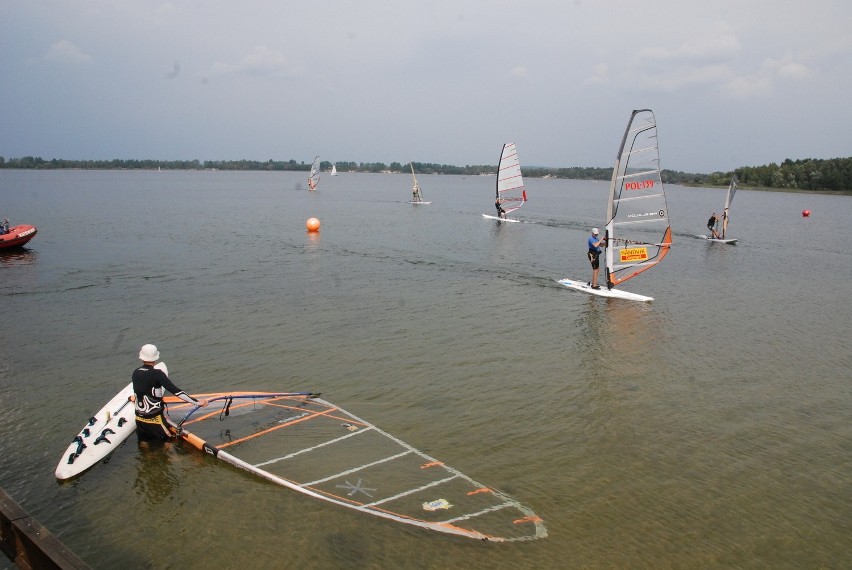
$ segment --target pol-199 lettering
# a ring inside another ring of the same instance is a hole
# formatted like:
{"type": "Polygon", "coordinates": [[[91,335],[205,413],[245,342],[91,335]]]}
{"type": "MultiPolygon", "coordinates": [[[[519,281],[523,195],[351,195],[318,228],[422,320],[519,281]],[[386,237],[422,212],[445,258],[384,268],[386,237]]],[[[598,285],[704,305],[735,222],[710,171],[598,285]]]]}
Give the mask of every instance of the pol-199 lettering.
{"type": "Polygon", "coordinates": [[[655,187],[655,181],[652,179],[646,179],[648,180],[624,182],[624,190],[637,190],[651,188],[655,187]]]}

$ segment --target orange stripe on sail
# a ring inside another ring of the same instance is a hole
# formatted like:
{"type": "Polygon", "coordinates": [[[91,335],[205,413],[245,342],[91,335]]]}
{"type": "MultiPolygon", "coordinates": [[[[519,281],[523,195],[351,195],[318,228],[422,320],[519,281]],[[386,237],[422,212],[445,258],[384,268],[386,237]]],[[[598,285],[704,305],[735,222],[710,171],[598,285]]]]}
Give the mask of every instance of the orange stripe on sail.
{"type": "Polygon", "coordinates": [[[666,256],[672,244],[671,233],[671,227],[668,227],[665,233],[658,253],[653,262],[644,266],[632,273],[621,278],[619,278],[613,273],[608,273],[608,277],[613,286],[624,282],[655,266],[658,263],[666,256]]]}
{"type": "Polygon", "coordinates": [[[520,524],[528,522],[540,522],[542,521],[541,517],[537,516],[527,516],[513,521],[514,524],[520,524]]]}

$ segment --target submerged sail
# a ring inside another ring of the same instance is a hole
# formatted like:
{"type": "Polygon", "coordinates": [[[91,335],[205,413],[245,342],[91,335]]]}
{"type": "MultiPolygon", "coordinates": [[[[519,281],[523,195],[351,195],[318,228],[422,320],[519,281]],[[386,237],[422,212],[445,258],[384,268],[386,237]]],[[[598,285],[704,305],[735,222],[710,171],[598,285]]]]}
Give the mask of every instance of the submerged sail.
{"type": "Polygon", "coordinates": [[[314,190],[317,186],[320,176],[320,163],[319,156],[316,156],[313,162],[311,169],[310,175],[308,179],[308,185],[310,190],[314,190]]]}
{"type": "Polygon", "coordinates": [[[505,143],[502,149],[497,175],[496,192],[496,203],[504,213],[508,214],[520,208],[527,199],[515,143],[505,143]]]}
{"type": "Polygon", "coordinates": [[[733,175],[727,192],[725,204],[722,216],[722,225],[721,238],[725,239],[729,218],[729,209],[733,200],[737,187],[737,180],[736,175],[733,175]]]}
{"type": "Polygon", "coordinates": [[[614,167],[607,210],[606,239],[606,271],[607,285],[611,288],[658,264],[667,254],[672,242],[670,224],[661,172],[655,116],[650,109],[633,111],[624,134],[614,167]]]}
{"type": "Polygon", "coordinates": [[[275,483],[312,497],[361,512],[426,529],[482,540],[497,541],[524,541],[547,537],[547,531],[542,520],[529,508],[507,494],[478,482],[429,455],[420,451],[365,420],[311,393],[244,393],[203,394],[210,404],[199,409],[168,396],[170,414],[176,420],[181,418],[183,440],[219,459],[275,483]]]}

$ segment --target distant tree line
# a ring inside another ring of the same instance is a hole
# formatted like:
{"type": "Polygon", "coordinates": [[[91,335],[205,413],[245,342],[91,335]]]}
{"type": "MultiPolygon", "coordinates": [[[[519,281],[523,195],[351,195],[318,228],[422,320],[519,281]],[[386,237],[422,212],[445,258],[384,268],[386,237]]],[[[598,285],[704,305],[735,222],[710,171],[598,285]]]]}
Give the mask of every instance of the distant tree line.
{"type": "MultiPolygon", "coordinates": [[[[717,172],[705,174],[663,170],[662,176],[665,183],[688,185],[727,186],[733,174],[737,175],[740,186],[786,189],[852,192],[852,158],[787,160],[779,164],[738,168],[732,172],[717,172]]],[[[272,171],[310,171],[311,163],[293,160],[279,161],[228,160],[224,161],[140,160],[119,159],[107,160],[86,160],[46,159],[30,156],[6,159],[0,155],[0,168],[19,169],[128,169],[272,171]]],[[[561,168],[543,167],[523,167],[523,175],[529,177],[547,177],[569,179],[610,180],[612,168],[580,167],[561,168]]],[[[415,173],[475,176],[496,174],[496,165],[473,165],[459,166],[443,164],[413,162],[415,173]]],[[[392,162],[388,165],[382,162],[366,163],[321,161],[321,170],[328,171],[334,164],[339,172],[407,172],[410,168],[408,163],[392,162]]]]}

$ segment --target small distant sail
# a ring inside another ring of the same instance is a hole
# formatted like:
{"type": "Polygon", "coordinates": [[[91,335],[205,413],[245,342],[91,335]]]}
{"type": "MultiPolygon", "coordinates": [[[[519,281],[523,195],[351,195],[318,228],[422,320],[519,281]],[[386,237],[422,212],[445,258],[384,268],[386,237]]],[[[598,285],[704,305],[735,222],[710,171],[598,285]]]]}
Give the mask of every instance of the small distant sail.
{"type": "Polygon", "coordinates": [[[606,270],[607,286],[611,288],[655,266],[665,257],[672,243],[671,230],[661,171],[655,116],[650,109],[633,111],[624,134],[614,167],[607,209],[606,240],[606,270]]]}
{"type": "Polygon", "coordinates": [[[496,190],[496,202],[506,214],[519,209],[527,199],[517,151],[515,143],[505,143],[502,149],[497,175],[496,190]]]}
{"type": "Polygon", "coordinates": [[[412,202],[422,202],[423,200],[422,192],[415,175],[413,167],[413,162],[410,162],[410,166],[413,179],[412,198],[412,202]]]}
{"type": "Polygon", "coordinates": [[[336,176],[338,175],[336,167],[336,165],[332,165],[331,171],[330,174],[332,176],[336,176]]]}
{"type": "Polygon", "coordinates": [[[316,156],[313,162],[311,169],[310,175],[308,179],[308,185],[311,190],[315,190],[318,184],[320,177],[320,163],[319,156],[316,156]]]}
{"type": "Polygon", "coordinates": [[[735,173],[732,177],[727,193],[725,204],[722,216],[722,225],[721,238],[725,239],[729,218],[729,210],[736,192],[737,186],[737,179],[735,173]]]}

